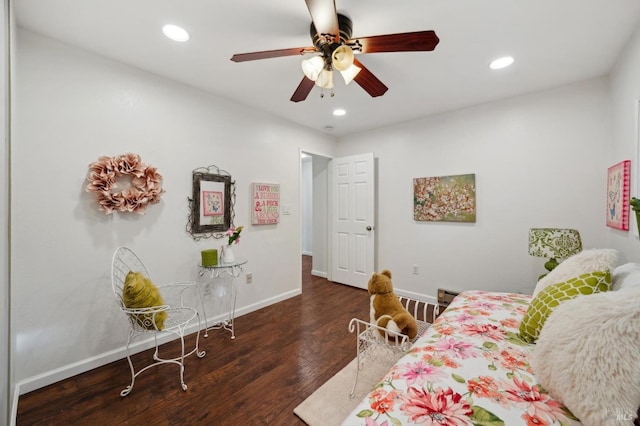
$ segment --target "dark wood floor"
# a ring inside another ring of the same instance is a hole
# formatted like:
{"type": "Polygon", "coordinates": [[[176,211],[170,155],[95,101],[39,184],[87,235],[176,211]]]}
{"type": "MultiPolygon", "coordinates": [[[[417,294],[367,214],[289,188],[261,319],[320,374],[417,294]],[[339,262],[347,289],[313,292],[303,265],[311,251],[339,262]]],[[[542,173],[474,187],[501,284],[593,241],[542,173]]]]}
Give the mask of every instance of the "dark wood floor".
{"type": "MultiPolygon", "coordinates": [[[[208,352],[204,358],[189,357],[186,362],[185,379],[189,390],[180,390],[177,366],[165,365],[145,371],[137,378],[133,391],[126,397],[118,396],[130,379],[128,365],[124,359],[24,395],[19,398],[17,425],[260,425],[305,425],[293,412],[294,408],[355,357],[355,338],[346,328],[351,317],[367,319],[369,306],[367,291],[333,283],[310,275],[311,258],[303,255],[303,294],[236,319],[236,339],[232,341],[228,332],[211,331],[208,338],[201,339],[201,347],[208,352]]],[[[134,356],[136,361],[151,359],[151,350],[134,356]]],[[[178,347],[172,342],[164,346],[170,350],[178,347]]],[[[196,338],[191,334],[189,342],[196,338]]]]}

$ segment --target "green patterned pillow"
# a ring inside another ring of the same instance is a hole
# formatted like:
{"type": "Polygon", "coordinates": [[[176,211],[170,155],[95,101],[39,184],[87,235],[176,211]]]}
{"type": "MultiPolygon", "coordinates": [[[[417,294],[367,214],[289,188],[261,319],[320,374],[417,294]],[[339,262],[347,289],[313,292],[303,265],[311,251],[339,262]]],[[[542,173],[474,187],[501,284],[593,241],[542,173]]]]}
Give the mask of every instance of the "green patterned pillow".
{"type": "Polygon", "coordinates": [[[532,301],[520,324],[519,333],[522,338],[529,342],[534,342],[537,340],[546,320],[556,307],[564,301],[575,298],[580,295],[588,295],[608,291],[611,287],[611,278],[609,270],[588,273],[548,286],[537,295],[532,301]]]}

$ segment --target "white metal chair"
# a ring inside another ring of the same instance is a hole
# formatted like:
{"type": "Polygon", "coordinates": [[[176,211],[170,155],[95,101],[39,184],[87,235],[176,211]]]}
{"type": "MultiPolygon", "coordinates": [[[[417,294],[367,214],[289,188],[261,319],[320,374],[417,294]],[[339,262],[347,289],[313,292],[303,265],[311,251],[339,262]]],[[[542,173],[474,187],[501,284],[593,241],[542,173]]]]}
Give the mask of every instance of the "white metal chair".
{"type": "Polygon", "coordinates": [[[187,389],[184,379],[184,358],[194,353],[200,358],[204,357],[205,351],[199,351],[200,320],[198,311],[191,307],[184,306],[184,299],[185,291],[189,289],[199,291],[194,281],[177,282],[161,286],[157,286],[165,302],[172,299],[176,301],[175,305],[167,304],[150,308],[142,308],[132,309],[125,306],[123,298],[123,290],[126,276],[130,271],[142,273],[144,277],[150,278],[147,269],[133,251],[125,247],[120,247],[113,253],[111,275],[113,292],[120,309],[127,315],[131,327],[129,333],[126,350],[131,373],[131,383],[119,395],[127,396],[133,388],[136,377],[144,371],[156,365],[171,363],[179,366],[180,383],[183,390],[187,389]],[[152,363],[142,368],[136,372],[133,365],[130,354],[130,344],[136,337],[150,334],[154,336],[155,348],[152,363]],[[181,353],[180,357],[165,359],[160,357],[158,337],[166,333],[172,333],[179,337],[181,342],[181,353]],[[195,318],[198,322],[198,329],[195,346],[191,351],[185,353],[184,335],[187,327],[195,318]],[[166,312],[166,317],[162,331],[158,329],[155,319],[159,312],[166,312]]]}

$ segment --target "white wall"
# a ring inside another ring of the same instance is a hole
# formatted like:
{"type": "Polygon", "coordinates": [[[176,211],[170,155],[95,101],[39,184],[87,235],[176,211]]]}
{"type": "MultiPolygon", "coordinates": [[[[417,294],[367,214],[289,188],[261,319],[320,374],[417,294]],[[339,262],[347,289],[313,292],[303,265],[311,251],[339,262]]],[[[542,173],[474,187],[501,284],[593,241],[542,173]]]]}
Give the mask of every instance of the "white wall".
{"type": "Polygon", "coordinates": [[[313,255],[313,180],[312,176],[313,170],[312,156],[308,156],[301,159],[301,211],[302,233],[302,255],[313,255]]]}
{"type": "Polygon", "coordinates": [[[327,261],[329,243],[328,240],[328,196],[328,166],[331,159],[318,155],[313,155],[313,184],[313,254],[311,274],[326,278],[328,274],[328,259],[327,261]]]}
{"type": "Polygon", "coordinates": [[[530,257],[527,252],[528,229],[532,227],[571,227],[580,230],[585,247],[602,247],[604,243],[604,197],[606,182],[606,168],[610,142],[609,102],[607,80],[602,78],[552,90],[479,106],[343,138],[338,149],[339,157],[372,151],[378,159],[378,269],[390,269],[394,275],[394,286],[399,289],[435,296],[438,286],[455,290],[476,289],[514,291],[533,288],[537,276],[544,271],[542,259],[530,257]],[[418,222],[413,220],[412,178],[469,173],[476,174],[477,223],[418,222]],[[419,275],[412,275],[412,264],[419,266],[419,275]]]}
{"type": "MultiPolygon", "coordinates": [[[[640,124],[638,120],[640,96],[640,30],[637,30],[620,56],[611,75],[611,99],[613,142],[607,156],[610,166],[624,160],[631,160],[632,177],[631,182],[631,196],[640,197],[639,184],[640,158],[638,154],[638,131],[640,124]]],[[[607,229],[607,240],[611,246],[625,252],[629,259],[636,262],[640,261],[640,243],[637,238],[638,230],[634,213],[631,211],[629,232],[611,229],[607,229]]]]}
{"type": "Polygon", "coordinates": [[[250,259],[245,270],[253,272],[253,285],[240,284],[237,305],[240,314],[300,293],[300,149],[333,156],[335,139],[208,94],[22,30],[18,34],[13,167],[14,171],[12,216],[13,332],[17,342],[15,349],[16,379],[24,392],[121,356],[127,333],[126,318],[117,310],[110,287],[110,262],[114,248],[125,244],[139,253],[157,282],[195,278],[201,249],[221,246],[221,241],[211,239],[195,242],[185,230],[193,169],[214,164],[232,174],[237,186],[235,225],[245,225],[241,244],[235,248],[236,255],[250,259]],[[98,210],[85,190],[88,165],[102,155],[112,156],[127,152],[137,153],[163,175],[165,192],[160,204],[151,206],[144,216],[117,213],[109,217],[98,210]],[[250,225],[250,183],[265,181],[281,184],[281,204],[292,213],[282,216],[278,226],[262,227],[250,225]]]}
{"type": "Polygon", "coordinates": [[[14,395],[14,384],[10,379],[10,352],[11,344],[9,328],[10,322],[10,306],[9,302],[10,290],[9,249],[9,237],[10,209],[9,205],[10,193],[10,133],[9,122],[10,83],[9,79],[10,71],[10,42],[9,31],[10,27],[9,10],[9,2],[6,0],[1,3],[0,12],[0,21],[4,30],[0,33],[0,90],[0,96],[3,101],[0,105],[0,163],[0,226],[2,237],[0,244],[0,305],[0,349],[0,423],[9,424],[10,410],[14,395]]]}

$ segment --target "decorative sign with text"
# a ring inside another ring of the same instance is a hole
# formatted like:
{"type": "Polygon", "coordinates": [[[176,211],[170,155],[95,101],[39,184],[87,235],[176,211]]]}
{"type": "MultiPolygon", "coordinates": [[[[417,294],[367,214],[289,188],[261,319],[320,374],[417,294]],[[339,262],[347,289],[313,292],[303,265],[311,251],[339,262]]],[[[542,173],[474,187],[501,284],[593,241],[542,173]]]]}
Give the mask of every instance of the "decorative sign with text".
{"type": "Polygon", "coordinates": [[[252,224],[256,225],[267,224],[275,224],[279,223],[280,209],[280,184],[260,183],[253,183],[253,201],[252,224]]]}

